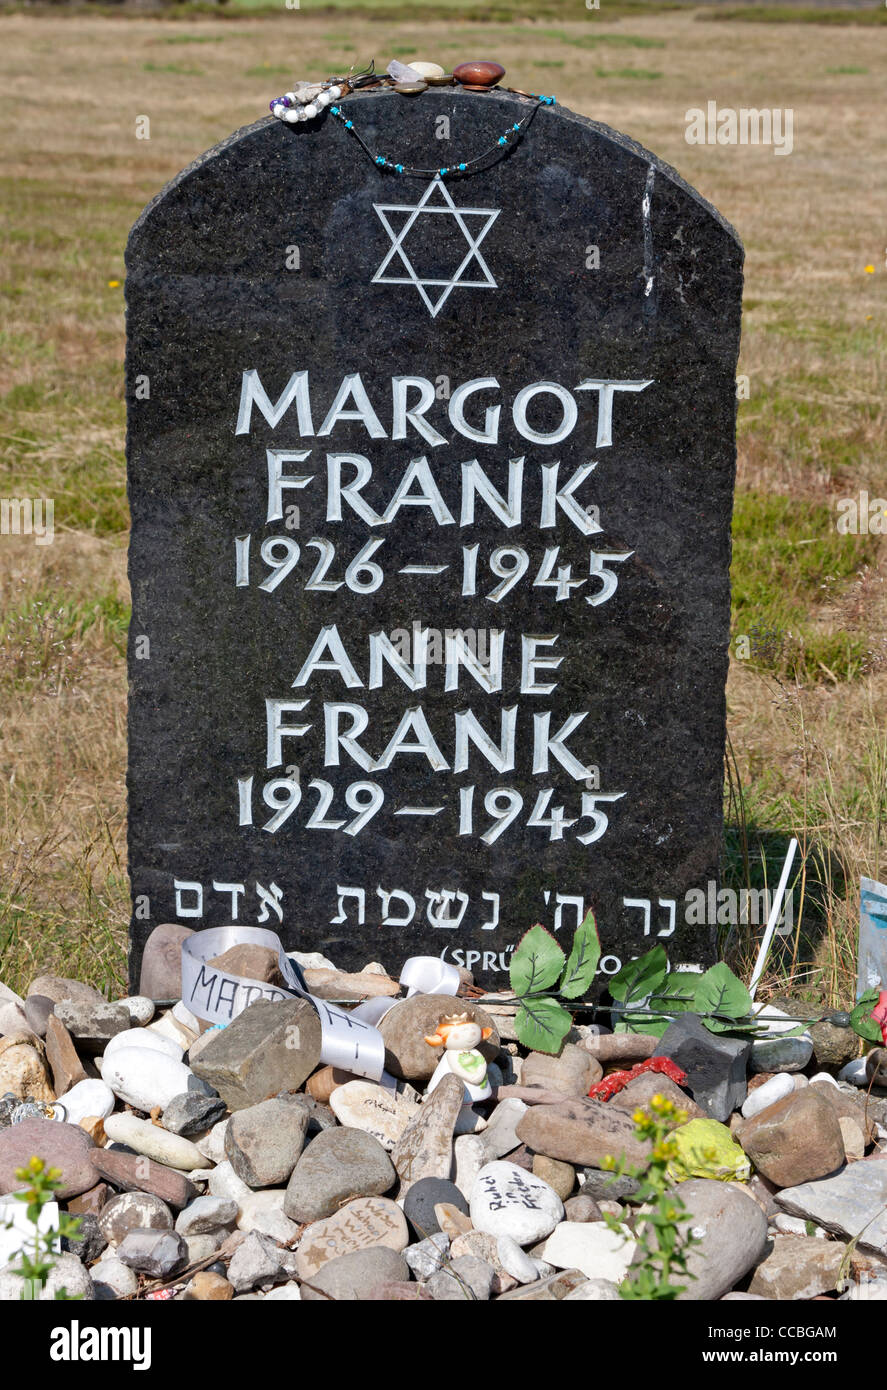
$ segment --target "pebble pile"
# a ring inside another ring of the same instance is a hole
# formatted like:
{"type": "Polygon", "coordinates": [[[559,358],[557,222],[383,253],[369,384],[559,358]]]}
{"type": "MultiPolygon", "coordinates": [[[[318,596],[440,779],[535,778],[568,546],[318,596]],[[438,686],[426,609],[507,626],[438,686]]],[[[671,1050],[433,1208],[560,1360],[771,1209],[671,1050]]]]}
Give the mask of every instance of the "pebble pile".
{"type": "MultiPolygon", "coordinates": [[[[0,1300],[20,1299],[23,1285],[13,1268],[22,1241],[16,1170],[37,1155],[63,1173],[57,1202],[44,1209],[48,1225],[61,1207],[81,1219],[79,1240],[65,1240],[42,1298],[62,1287],[83,1299],[274,1300],[615,1300],[636,1256],[637,1182],[604,1170],[607,1155],[644,1163],[631,1115],[658,1093],[686,1109],[673,1176],[696,1239],[684,1300],[887,1299],[887,1092],[868,1085],[855,1033],[818,1024],[806,1035],[751,1042],[712,1033],[692,1013],[680,1016],[660,1039],[577,1024],[557,1057],[525,1051],[516,1041],[513,1003],[460,997],[458,1007],[482,1031],[490,1098],[474,1103],[461,1076],[440,1069],[440,1051],[426,1041],[456,1001],[432,994],[397,1000],[379,1024],[395,1089],[320,1064],[321,1032],[316,1012],[308,1000],[258,1001],[225,1028],[209,1028],[183,1006],[154,1007],[180,993],[181,928],[157,927],[145,951],[141,995],[110,1002],[83,983],[46,974],[34,979],[24,1000],[0,983],[0,1300]],[[604,1076],[626,1071],[654,1056],[674,1065],[636,1073],[606,1100],[588,1097],[604,1076]]],[[[378,965],[346,977],[322,957],[293,954],[313,987],[332,999],[398,991],[378,965]]],[[[255,947],[234,947],[223,960],[226,970],[256,974],[255,947]]]]}

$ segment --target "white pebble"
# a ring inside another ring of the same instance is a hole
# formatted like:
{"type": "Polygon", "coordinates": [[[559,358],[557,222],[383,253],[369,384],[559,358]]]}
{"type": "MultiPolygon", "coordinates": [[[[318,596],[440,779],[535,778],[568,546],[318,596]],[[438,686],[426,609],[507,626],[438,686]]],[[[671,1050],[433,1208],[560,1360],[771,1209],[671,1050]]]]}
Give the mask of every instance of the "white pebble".
{"type": "Polygon", "coordinates": [[[533,1259],[509,1236],[503,1235],[498,1238],[497,1245],[497,1252],[498,1260],[509,1275],[518,1280],[520,1284],[534,1283],[539,1277],[533,1259]]]}
{"type": "Polygon", "coordinates": [[[236,1173],[229,1161],[225,1160],[216,1166],[213,1171],[208,1184],[210,1193],[214,1196],[234,1199],[240,1209],[244,1200],[252,1195],[251,1190],[236,1173]]]}
{"type": "Polygon", "coordinates": [[[183,1048],[170,1038],[160,1034],[147,1027],[138,1027],[125,1030],[111,1038],[104,1049],[104,1059],[110,1058],[118,1051],[128,1048],[138,1048],[163,1054],[181,1062],[183,1057],[183,1048]]]}
{"type": "Polygon", "coordinates": [[[137,995],[125,997],[118,1001],[127,1009],[134,1024],[140,1026],[145,1026],[151,1022],[155,1013],[155,1006],[153,1000],[146,996],[137,995]]]}
{"type": "Polygon", "coordinates": [[[866,1058],[860,1057],[846,1064],[838,1073],[838,1080],[848,1082],[856,1086],[867,1086],[866,1069],[866,1058]]]}
{"type": "Polygon", "coordinates": [[[67,1123],[78,1124],[83,1119],[89,1116],[96,1116],[103,1119],[112,1114],[115,1104],[115,1097],[110,1087],[101,1080],[88,1078],[76,1084],[60,1098],[60,1103],[65,1107],[67,1123]]]}
{"type": "Polygon", "coordinates": [[[106,1117],[104,1122],[106,1135],[114,1142],[122,1143],[151,1159],[172,1168],[185,1171],[203,1167],[205,1158],[187,1138],[167,1132],[149,1120],[143,1120],[130,1113],[120,1113],[106,1117]]]}
{"type": "Polygon", "coordinates": [[[794,1093],[794,1083],[791,1075],[787,1073],[779,1073],[771,1078],[761,1086],[749,1092],[741,1108],[741,1113],[744,1118],[751,1118],[789,1094],[794,1093]]]}
{"type": "Polygon", "coordinates": [[[838,1088],[838,1083],[834,1077],[829,1073],[824,1071],[816,1074],[809,1079],[809,1084],[813,1084],[824,1080],[838,1088]]]}
{"type": "Polygon", "coordinates": [[[124,1047],[103,1059],[101,1071],[102,1078],[116,1096],[146,1114],[156,1107],[164,1109],[174,1097],[188,1090],[193,1074],[184,1063],[162,1053],[137,1047],[124,1047]]]}

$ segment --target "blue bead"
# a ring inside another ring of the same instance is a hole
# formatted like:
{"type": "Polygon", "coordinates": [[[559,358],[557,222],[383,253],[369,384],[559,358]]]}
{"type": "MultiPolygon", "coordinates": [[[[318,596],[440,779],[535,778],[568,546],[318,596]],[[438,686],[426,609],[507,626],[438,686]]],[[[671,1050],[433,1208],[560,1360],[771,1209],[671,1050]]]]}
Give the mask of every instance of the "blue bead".
{"type": "Polygon", "coordinates": [[[467,164],[465,163],[460,163],[458,167],[460,171],[465,171],[467,168],[467,164]]]}
{"type": "Polygon", "coordinates": [[[440,175],[442,176],[447,174],[448,172],[448,168],[446,167],[441,167],[439,171],[440,175]]]}
{"type": "Polygon", "coordinates": [[[506,138],[507,137],[503,136],[499,138],[498,143],[501,147],[501,145],[505,145],[507,143],[506,138]]]}
{"type": "Polygon", "coordinates": [[[520,125],[516,123],[512,126],[513,131],[517,131],[520,129],[520,125]]]}
{"type": "Polygon", "coordinates": [[[340,108],[338,106],[334,106],[330,108],[331,110],[331,114],[339,116],[340,112],[340,108]]]}
{"type": "Polygon", "coordinates": [[[396,164],[395,168],[398,173],[403,173],[405,167],[401,164],[396,164]]]}
{"type": "Polygon", "coordinates": [[[349,120],[346,120],[345,125],[347,129],[352,129],[353,127],[353,122],[349,120]]]}

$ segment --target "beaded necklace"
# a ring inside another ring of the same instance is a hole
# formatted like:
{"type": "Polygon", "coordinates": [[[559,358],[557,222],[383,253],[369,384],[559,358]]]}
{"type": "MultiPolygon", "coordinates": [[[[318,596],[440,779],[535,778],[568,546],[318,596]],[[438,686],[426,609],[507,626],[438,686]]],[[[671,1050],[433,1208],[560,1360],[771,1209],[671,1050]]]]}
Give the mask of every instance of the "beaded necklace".
{"type": "Polygon", "coordinates": [[[298,84],[302,91],[296,90],[270,101],[270,110],[276,118],[290,124],[314,119],[327,107],[353,137],[379,170],[400,176],[449,179],[467,176],[476,171],[494,156],[502,154],[507,148],[516,144],[528,128],[541,106],[555,106],[555,96],[527,93],[511,88],[502,89],[517,95],[532,98],[536,104],[520,121],[512,123],[498,138],[495,144],[474,157],[436,168],[410,166],[373,151],[359,133],[344,107],[338,104],[343,96],[362,87],[385,84],[386,79],[372,71],[346,78],[332,78],[321,84],[298,84]]]}
{"type": "Polygon", "coordinates": [[[470,173],[494,155],[501,154],[505,148],[516,143],[529,126],[540,106],[555,104],[555,97],[538,95],[534,97],[537,103],[522,120],[511,125],[498,137],[496,144],[471,159],[435,168],[420,168],[393,161],[384,155],[374,153],[362,138],[343,108],[337,105],[330,107],[331,114],[340,119],[346,130],[351,132],[365,152],[380,169],[404,176],[452,178],[470,173]]]}

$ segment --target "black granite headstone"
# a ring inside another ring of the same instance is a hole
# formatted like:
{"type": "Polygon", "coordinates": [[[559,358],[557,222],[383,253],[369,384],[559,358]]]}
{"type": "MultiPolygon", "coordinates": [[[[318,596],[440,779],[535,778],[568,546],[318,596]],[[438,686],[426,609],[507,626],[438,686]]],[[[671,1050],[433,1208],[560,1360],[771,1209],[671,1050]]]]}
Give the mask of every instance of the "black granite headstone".
{"type": "MultiPolygon", "coordinates": [[[[596,909],[603,946],[600,980],[661,937],[673,959],[711,959],[715,920],[698,907],[718,883],[729,607],[729,568],[742,251],[733,229],[673,172],[627,137],[560,108],[541,107],[519,143],[479,174],[444,180],[382,172],[332,114],[294,128],[270,118],[239,132],[182,173],[148,207],[132,231],[127,257],[131,623],[129,813],[133,972],[146,936],[157,923],[267,925],[289,949],[322,950],[344,969],[378,958],[394,973],[407,954],[442,954],[492,986],[506,986],[509,949],[536,920],[568,939],[589,905],[596,909]]],[[[370,148],[409,166],[453,165],[487,148],[529,109],[517,95],[434,88],[411,100],[388,91],[348,97],[349,114],[370,148]]]]}

